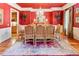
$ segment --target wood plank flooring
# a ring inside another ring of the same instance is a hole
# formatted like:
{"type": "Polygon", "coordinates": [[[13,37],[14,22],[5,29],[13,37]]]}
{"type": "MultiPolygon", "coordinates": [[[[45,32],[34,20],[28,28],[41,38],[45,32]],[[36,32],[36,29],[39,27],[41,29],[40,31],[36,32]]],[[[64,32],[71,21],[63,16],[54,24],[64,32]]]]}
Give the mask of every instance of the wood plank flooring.
{"type": "Polygon", "coordinates": [[[72,47],[74,47],[77,51],[78,53],[79,51],[79,40],[74,39],[70,38],[68,39],[70,40],[68,40],[72,47]]]}
{"type": "Polygon", "coordinates": [[[12,42],[11,43],[11,39],[9,39],[1,43],[0,44],[0,54],[4,52],[4,51],[10,47],[12,42]]]}

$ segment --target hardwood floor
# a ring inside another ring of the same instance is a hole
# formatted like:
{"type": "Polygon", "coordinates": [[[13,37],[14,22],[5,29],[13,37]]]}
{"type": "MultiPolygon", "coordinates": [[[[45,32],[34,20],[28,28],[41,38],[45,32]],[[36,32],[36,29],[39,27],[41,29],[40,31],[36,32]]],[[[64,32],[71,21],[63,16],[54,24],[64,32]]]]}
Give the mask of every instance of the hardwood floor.
{"type": "MultiPolygon", "coordinates": [[[[12,43],[11,39],[9,39],[1,43],[0,44],[0,54],[4,52],[4,51],[10,47],[11,47],[12,43]]],[[[68,40],[71,46],[75,48],[77,51],[78,53],[79,51],[79,41],[71,38],[68,39],[68,40]]]]}
{"type": "Polygon", "coordinates": [[[4,52],[4,51],[10,47],[12,42],[11,43],[11,39],[9,39],[1,43],[0,44],[0,54],[4,52]]]}
{"type": "Polygon", "coordinates": [[[73,48],[74,47],[77,51],[78,53],[79,51],[79,41],[75,39],[69,38],[69,42],[73,48]]]}

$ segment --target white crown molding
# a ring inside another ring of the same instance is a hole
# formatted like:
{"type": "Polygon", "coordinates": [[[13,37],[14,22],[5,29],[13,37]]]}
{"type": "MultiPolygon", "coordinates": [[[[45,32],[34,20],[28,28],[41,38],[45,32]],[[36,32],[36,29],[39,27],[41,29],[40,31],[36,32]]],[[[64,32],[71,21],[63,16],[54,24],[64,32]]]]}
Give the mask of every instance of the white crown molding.
{"type": "MultiPolygon", "coordinates": [[[[42,9],[42,11],[48,12],[55,11],[62,10],[64,9],[60,8],[56,7],[58,8],[54,8],[46,9],[42,9]]],[[[33,12],[38,11],[38,9],[28,8],[21,8],[21,11],[29,11],[33,12]]]]}
{"type": "MultiPolygon", "coordinates": [[[[49,9],[42,9],[43,11],[48,12],[55,11],[64,10],[76,4],[77,3],[68,3],[62,7],[53,7],[49,9]]],[[[29,11],[34,12],[38,10],[39,9],[27,8],[23,8],[18,5],[19,4],[13,3],[8,3],[8,4],[17,9],[21,11],[29,11]]]]}
{"type": "Polygon", "coordinates": [[[19,10],[21,10],[21,8],[18,4],[14,3],[6,3],[9,5],[19,10]]]}
{"type": "Polygon", "coordinates": [[[34,9],[32,8],[21,8],[20,12],[21,11],[30,11],[34,9]]]}
{"type": "Polygon", "coordinates": [[[64,10],[62,7],[53,7],[49,9],[53,10],[52,11],[64,10]]]}
{"type": "Polygon", "coordinates": [[[76,4],[77,3],[69,3],[67,4],[62,7],[63,9],[64,10],[76,4]]]}

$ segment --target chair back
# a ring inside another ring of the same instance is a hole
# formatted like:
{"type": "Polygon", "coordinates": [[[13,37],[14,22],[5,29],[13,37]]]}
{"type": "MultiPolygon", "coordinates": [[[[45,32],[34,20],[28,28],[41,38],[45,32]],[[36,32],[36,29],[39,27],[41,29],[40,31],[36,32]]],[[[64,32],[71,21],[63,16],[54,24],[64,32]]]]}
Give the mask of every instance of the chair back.
{"type": "Polygon", "coordinates": [[[25,27],[25,33],[28,34],[33,34],[34,33],[34,29],[33,26],[28,25],[28,26],[25,27]]]}
{"type": "Polygon", "coordinates": [[[44,34],[45,32],[45,27],[41,25],[37,25],[36,28],[36,33],[39,34],[44,34]]]}
{"type": "Polygon", "coordinates": [[[49,34],[54,34],[54,27],[52,25],[48,25],[47,27],[46,25],[46,33],[49,34]]]}

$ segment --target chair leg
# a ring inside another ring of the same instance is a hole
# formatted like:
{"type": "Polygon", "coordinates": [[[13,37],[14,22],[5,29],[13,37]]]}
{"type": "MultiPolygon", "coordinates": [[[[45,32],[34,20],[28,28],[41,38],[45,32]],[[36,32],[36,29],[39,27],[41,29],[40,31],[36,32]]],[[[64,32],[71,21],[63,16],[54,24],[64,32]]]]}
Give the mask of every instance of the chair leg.
{"type": "Polygon", "coordinates": [[[47,47],[47,39],[44,40],[45,47],[47,47]]]}
{"type": "Polygon", "coordinates": [[[33,40],[33,46],[34,44],[34,38],[33,40]]]}
{"type": "Polygon", "coordinates": [[[36,39],[34,39],[34,47],[36,47],[36,39]]]}
{"type": "Polygon", "coordinates": [[[24,39],[24,43],[26,46],[26,39],[24,39]]]}

